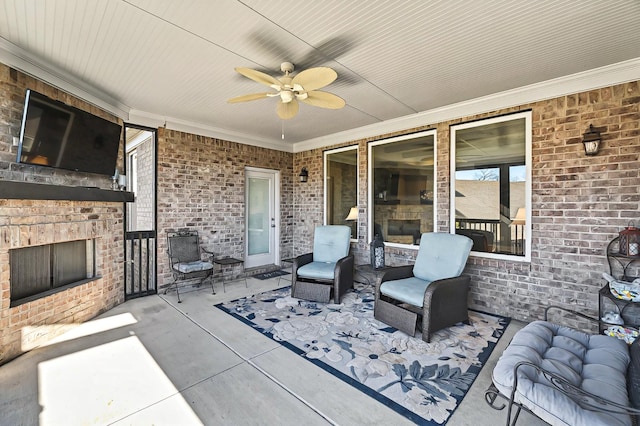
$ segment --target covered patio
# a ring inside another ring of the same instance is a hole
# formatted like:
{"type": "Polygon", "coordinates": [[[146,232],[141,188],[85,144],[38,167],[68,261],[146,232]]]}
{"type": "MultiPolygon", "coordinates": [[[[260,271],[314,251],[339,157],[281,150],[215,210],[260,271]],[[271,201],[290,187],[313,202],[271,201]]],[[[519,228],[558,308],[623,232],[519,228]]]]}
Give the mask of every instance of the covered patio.
{"type": "MultiPolygon", "coordinates": [[[[172,425],[227,424],[280,425],[315,424],[414,424],[404,417],[362,392],[214,307],[218,303],[289,284],[285,279],[274,278],[263,280],[248,278],[248,288],[240,281],[227,285],[227,291],[212,295],[208,286],[182,296],[183,302],[178,304],[175,292],[130,300],[83,324],[69,324],[69,330],[58,338],[0,367],[0,381],[3,385],[0,406],[3,425],[32,424],[48,425],[67,424],[161,424],[172,425]]],[[[494,425],[503,423],[505,414],[491,409],[484,401],[484,392],[489,384],[492,367],[513,334],[523,325],[519,322],[511,322],[480,375],[449,421],[450,425],[494,425]]],[[[518,425],[540,425],[547,424],[524,412],[518,425]]]]}

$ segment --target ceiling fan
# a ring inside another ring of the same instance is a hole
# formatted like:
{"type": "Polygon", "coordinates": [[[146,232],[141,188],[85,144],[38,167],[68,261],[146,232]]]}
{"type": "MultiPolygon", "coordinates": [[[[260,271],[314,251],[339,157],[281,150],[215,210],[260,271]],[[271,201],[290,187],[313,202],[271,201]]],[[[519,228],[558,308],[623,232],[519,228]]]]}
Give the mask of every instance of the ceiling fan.
{"type": "Polygon", "coordinates": [[[250,94],[237,97],[228,100],[229,103],[238,103],[272,97],[279,97],[276,110],[279,117],[284,120],[293,118],[298,113],[300,101],[313,106],[331,109],[339,109],[345,106],[345,100],[331,93],[317,90],[330,84],[337,78],[337,74],[333,69],[326,67],[317,67],[304,70],[291,78],[290,74],[294,69],[294,65],[289,62],[283,62],[280,67],[285,76],[276,78],[262,72],[248,68],[239,67],[234,69],[241,75],[272,88],[276,92],[266,92],[250,94]]]}

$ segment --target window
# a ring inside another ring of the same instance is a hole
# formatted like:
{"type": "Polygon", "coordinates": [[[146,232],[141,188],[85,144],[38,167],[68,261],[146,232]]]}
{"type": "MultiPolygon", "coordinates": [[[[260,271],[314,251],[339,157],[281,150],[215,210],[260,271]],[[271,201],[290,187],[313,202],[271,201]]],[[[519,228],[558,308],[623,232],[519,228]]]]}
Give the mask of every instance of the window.
{"type": "Polygon", "coordinates": [[[324,153],[324,166],[325,186],[324,190],[325,204],[325,225],[346,225],[351,227],[351,240],[357,240],[358,218],[358,163],[357,146],[352,146],[326,151],[324,153]]]}
{"type": "Polygon", "coordinates": [[[378,235],[388,244],[400,246],[419,246],[420,235],[425,232],[433,232],[435,228],[435,186],[436,158],[435,147],[436,131],[432,130],[380,141],[372,142],[369,146],[369,206],[373,206],[369,212],[369,240],[378,235]]]}
{"type": "Polygon", "coordinates": [[[531,111],[451,126],[451,195],[451,232],[466,235],[474,241],[472,250],[479,256],[526,260],[530,260],[530,222],[529,218],[531,186],[530,172],[531,150],[531,111]]]}

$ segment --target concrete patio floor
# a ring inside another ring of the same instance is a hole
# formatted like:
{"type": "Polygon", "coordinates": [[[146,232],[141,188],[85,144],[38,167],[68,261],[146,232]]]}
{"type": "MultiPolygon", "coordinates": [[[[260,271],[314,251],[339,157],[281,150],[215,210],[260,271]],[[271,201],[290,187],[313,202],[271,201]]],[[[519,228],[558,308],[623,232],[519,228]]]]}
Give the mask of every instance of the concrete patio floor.
{"type": "MultiPolygon", "coordinates": [[[[80,324],[48,345],[36,349],[0,367],[0,425],[257,425],[337,424],[342,425],[399,425],[412,423],[387,407],[216,308],[214,304],[288,285],[289,276],[265,280],[247,279],[248,289],[243,281],[227,283],[225,293],[217,283],[215,296],[207,286],[181,295],[182,303],[178,304],[175,293],[157,295],[129,301],[84,324],[80,324]]],[[[522,324],[512,322],[479,376],[447,425],[496,425],[505,423],[507,413],[491,409],[484,401],[484,392],[490,382],[490,375],[494,364],[513,334],[522,324]]],[[[521,426],[547,424],[524,412],[517,423],[521,426]]]]}

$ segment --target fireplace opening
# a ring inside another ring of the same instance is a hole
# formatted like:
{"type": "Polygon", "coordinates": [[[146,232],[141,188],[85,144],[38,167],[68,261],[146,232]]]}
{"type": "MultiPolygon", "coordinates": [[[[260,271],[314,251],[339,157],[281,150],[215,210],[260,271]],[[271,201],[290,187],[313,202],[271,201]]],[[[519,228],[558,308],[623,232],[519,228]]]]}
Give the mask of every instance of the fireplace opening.
{"type": "Polygon", "coordinates": [[[14,249],[10,249],[10,308],[36,299],[50,295],[74,286],[83,284],[96,278],[95,273],[95,240],[80,240],[37,246],[14,249]]]}

